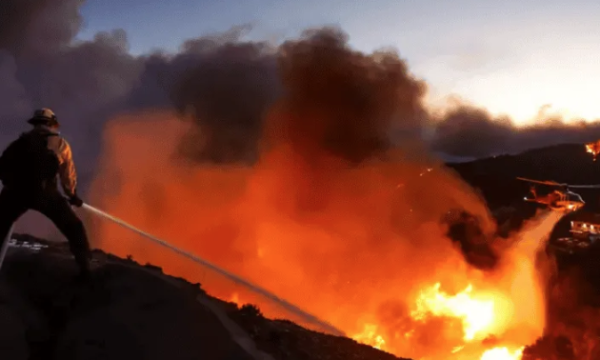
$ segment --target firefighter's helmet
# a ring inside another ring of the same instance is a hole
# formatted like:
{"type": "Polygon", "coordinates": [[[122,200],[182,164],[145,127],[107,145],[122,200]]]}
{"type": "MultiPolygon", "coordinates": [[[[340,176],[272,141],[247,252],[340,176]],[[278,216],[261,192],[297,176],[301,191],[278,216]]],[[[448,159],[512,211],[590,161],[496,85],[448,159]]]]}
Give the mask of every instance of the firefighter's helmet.
{"type": "Polygon", "coordinates": [[[27,121],[33,125],[42,125],[57,126],[58,122],[57,118],[55,114],[51,109],[47,108],[42,108],[35,111],[33,117],[27,121]]]}

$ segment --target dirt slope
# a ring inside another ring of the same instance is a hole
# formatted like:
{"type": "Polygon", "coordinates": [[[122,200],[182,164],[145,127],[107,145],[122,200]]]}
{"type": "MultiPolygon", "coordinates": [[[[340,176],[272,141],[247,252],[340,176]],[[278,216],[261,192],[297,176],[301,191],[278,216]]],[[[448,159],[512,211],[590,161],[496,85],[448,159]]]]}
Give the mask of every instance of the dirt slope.
{"type": "Polygon", "coordinates": [[[365,359],[374,360],[394,360],[398,358],[348,339],[326,335],[307,330],[288,322],[267,320],[247,307],[241,310],[235,305],[220,301],[205,294],[198,285],[165,275],[160,269],[152,266],[141,266],[133,262],[97,252],[93,281],[84,284],[74,281],[75,267],[66,246],[47,243],[48,247],[37,252],[27,249],[12,247],[0,274],[0,359],[50,359],[73,360],[77,359],[146,360],[160,359],[179,360],[189,359],[218,360],[322,359],[333,360],[365,359]]]}

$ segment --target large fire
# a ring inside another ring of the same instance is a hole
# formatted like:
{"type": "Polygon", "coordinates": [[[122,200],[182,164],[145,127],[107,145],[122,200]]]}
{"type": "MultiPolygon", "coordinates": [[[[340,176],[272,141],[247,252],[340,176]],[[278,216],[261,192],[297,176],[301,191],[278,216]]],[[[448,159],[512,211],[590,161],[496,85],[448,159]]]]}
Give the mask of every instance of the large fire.
{"type": "MultiPolygon", "coordinates": [[[[307,163],[284,147],[271,148],[258,165],[237,167],[193,166],[172,161],[179,139],[189,126],[162,114],[154,121],[145,116],[142,124],[133,118],[115,122],[108,128],[105,159],[107,163],[95,185],[93,203],[109,212],[245,277],[338,327],[356,340],[402,357],[417,359],[520,360],[523,349],[542,335],[545,322],[544,278],[535,265],[536,254],[559,216],[551,213],[534,221],[504,247],[502,261],[494,271],[484,272],[468,265],[460,251],[447,237],[438,220],[457,204],[482,218],[485,232],[491,228],[486,207],[472,191],[458,179],[434,163],[376,162],[354,169],[322,157],[322,164],[307,163]]],[[[122,256],[133,255],[136,260],[160,265],[166,271],[201,283],[210,293],[235,302],[257,304],[266,316],[289,316],[273,304],[141,239],[117,226],[99,222],[93,238],[101,240],[100,247],[122,256]]]]}
{"type": "Polygon", "coordinates": [[[501,297],[497,294],[473,294],[473,288],[471,284],[463,291],[453,296],[450,296],[440,291],[441,284],[437,283],[436,285],[422,292],[418,299],[416,308],[410,315],[417,320],[425,319],[428,315],[439,316],[445,316],[458,318],[462,321],[465,341],[472,341],[477,337],[481,339],[481,335],[486,336],[492,332],[494,326],[498,325],[500,319],[506,310],[498,307],[495,300],[501,297]]]}
{"type": "MultiPolygon", "coordinates": [[[[509,311],[510,304],[501,304],[506,301],[501,294],[488,293],[474,294],[472,285],[454,295],[449,295],[440,290],[441,284],[437,283],[433,286],[422,291],[416,301],[415,308],[411,313],[411,317],[417,321],[425,321],[429,316],[454,318],[459,319],[462,325],[458,332],[462,331],[464,344],[454,347],[451,352],[446,358],[462,359],[461,353],[469,343],[484,341],[498,332],[506,325],[505,315],[509,311]]],[[[516,347],[512,351],[506,346],[499,346],[483,351],[479,360],[516,360],[521,359],[524,346],[516,347]]],[[[363,332],[352,337],[356,340],[381,350],[386,350],[386,339],[377,333],[378,326],[371,324],[367,324],[363,332]]],[[[403,334],[407,342],[411,340],[412,330],[403,334]]],[[[471,359],[472,354],[468,354],[464,359],[471,359]]]]}
{"type": "MultiPolygon", "coordinates": [[[[502,274],[504,284],[513,284],[507,288],[498,283],[493,287],[478,292],[471,283],[462,290],[452,294],[443,291],[440,282],[422,289],[413,300],[413,308],[409,315],[415,323],[423,323],[434,318],[442,318],[457,320],[458,326],[450,329],[451,333],[445,335],[445,339],[454,339],[453,348],[447,347],[444,351],[435,354],[436,358],[473,360],[521,360],[525,346],[534,341],[541,333],[544,321],[543,308],[543,278],[537,277],[533,268],[533,257],[543,242],[544,236],[558,220],[558,215],[550,215],[535,226],[530,228],[521,235],[521,242],[513,250],[510,256],[513,260],[509,270],[502,274]]],[[[368,324],[363,332],[354,336],[356,340],[380,349],[390,351],[400,355],[404,354],[392,346],[387,346],[386,338],[378,332],[378,325],[368,324]]],[[[402,341],[410,342],[418,325],[402,334],[402,341]]]]}

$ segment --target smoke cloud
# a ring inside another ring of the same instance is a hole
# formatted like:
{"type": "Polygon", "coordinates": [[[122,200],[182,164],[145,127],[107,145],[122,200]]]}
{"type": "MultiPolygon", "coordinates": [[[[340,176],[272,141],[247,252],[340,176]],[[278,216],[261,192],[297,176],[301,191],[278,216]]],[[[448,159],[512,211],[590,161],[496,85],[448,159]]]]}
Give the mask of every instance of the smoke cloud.
{"type": "Polygon", "coordinates": [[[289,114],[281,130],[289,142],[308,151],[312,148],[323,148],[332,154],[353,162],[358,162],[388,150],[391,145],[390,133],[393,128],[408,128],[419,127],[425,85],[410,74],[405,63],[394,52],[379,52],[369,56],[349,49],[347,36],[339,30],[327,28],[317,31],[307,31],[299,41],[287,41],[280,47],[279,67],[286,94],[281,106],[289,114]]]}
{"type": "MultiPolygon", "coordinates": [[[[243,39],[248,27],[240,26],[222,34],[204,36],[184,42],[176,54],[157,52],[140,56],[129,54],[126,34],[122,30],[100,33],[88,42],[74,39],[81,25],[80,0],[0,2],[0,39],[0,73],[7,79],[0,84],[0,113],[3,126],[0,139],[5,144],[25,128],[24,122],[35,107],[53,107],[72,146],[84,189],[91,184],[90,202],[140,227],[250,279],[351,331],[360,331],[365,322],[381,322],[382,332],[391,338],[396,326],[385,311],[401,312],[402,321],[417,328],[417,348],[407,348],[405,341],[393,345],[398,353],[420,356],[448,353],[463,339],[446,337],[443,327],[413,324],[408,310],[424,284],[445,283],[454,294],[469,282],[479,288],[506,287],[514,281],[510,263],[490,276],[467,265],[459,249],[445,236],[448,229],[439,221],[456,208],[477,216],[485,235],[493,233],[495,225],[483,200],[471,188],[422,149],[427,146],[452,155],[481,156],[554,141],[579,137],[583,129],[555,123],[519,130],[508,120],[496,120],[484,111],[463,106],[437,118],[423,105],[428,86],[410,72],[405,61],[393,50],[365,54],[349,47],[347,34],[336,28],[314,29],[279,45],[243,39]],[[433,124],[436,131],[432,141],[421,136],[433,124]],[[426,342],[434,340],[440,345],[434,349],[426,342]],[[349,320],[348,314],[361,314],[349,320]]],[[[198,279],[198,268],[121,230],[103,222],[92,227],[94,244],[116,254],[161,264],[169,272],[187,276],[226,296],[233,289],[210,277],[198,279]]],[[[496,331],[501,333],[510,328],[506,323],[496,331]]]]}
{"type": "Polygon", "coordinates": [[[330,124],[304,122],[300,127],[319,129],[332,152],[343,153],[355,162],[392,144],[402,143],[421,135],[423,126],[435,124],[435,135],[430,145],[433,149],[455,156],[484,156],[505,152],[513,152],[557,142],[587,141],[600,132],[598,123],[568,125],[558,120],[544,122],[525,128],[517,128],[509,119],[495,118],[483,110],[466,105],[450,110],[442,117],[430,115],[422,104],[427,85],[410,75],[406,64],[392,51],[377,53],[378,67],[349,87],[349,93],[340,93],[339,80],[350,73],[364,71],[364,55],[357,51],[344,67],[335,68],[337,57],[347,41],[347,35],[336,29],[312,30],[318,34],[314,44],[293,51],[313,51],[306,64],[292,64],[288,59],[293,55],[277,56],[289,52],[292,41],[279,45],[266,42],[243,40],[250,27],[240,26],[223,33],[207,35],[185,41],[176,54],[157,52],[140,56],[129,54],[126,34],[121,30],[99,33],[90,41],[75,40],[83,22],[79,10],[84,0],[32,1],[7,0],[0,4],[0,73],[3,79],[0,89],[0,111],[3,127],[0,143],[4,145],[24,128],[24,122],[34,108],[45,106],[53,108],[61,121],[64,133],[72,143],[85,188],[93,177],[100,148],[99,133],[108,119],[120,113],[151,109],[175,109],[180,117],[197,124],[183,142],[182,152],[197,161],[223,163],[255,161],[267,111],[282,95],[284,86],[295,84],[294,104],[287,104],[306,113],[301,104],[319,96],[334,106],[321,112],[337,112],[330,124]],[[322,60],[323,67],[315,71],[308,63],[322,60]],[[356,120],[366,114],[373,117],[367,124],[356,120]],[[369,113],[374,106],[379,106],[380,114],[369,113]],[[328,52],[314,50],[326,47],[328,52]],[[376,94],[370,98],[362,94],[376,94]]]}
{"type": "MultiPolygon", "coordinates": [[[[308,171],[319,174],[319,168],[330,164],[328,157],[354,165],[395,158],[389,150],[401,145],[412,150],[401,154],[402,159],[411,154],[419,167],[431,161],[416,145],[456,156],[484,156],[561,142],[586,141],[600,135],[599,123],[568,125],[555,119],[518,129],[510,119],[493,117],[486,110],[460,104],[439,116],[430,113],[423,103],[428,86],[412,74],[406,63],[395,51],[381,51],[366,55],[349,47],[347,35],[340,29],[326,28],[307,31],[299,39],[277,44],[243,39],[250,27],[241,25],[223,33],[206,35],[185,41],[177,53],[156,52],[139,56],[129,54],[127,37],[123,29],[98,33],[91,41],[76,40],[82,21],[79,9],[83,0],[25,1],[9,0],[0,3],[0,119],[2,123],[0,145],[4,146],[26,128],[25,121],[35,108],[48,106],[57,112],[65,136],[73,147],[81,185],[80,193],[85,193],[98,172],[102,143],[101,135],[109,119],[121,114],[141,112],[148,122],[141,121],[136,132],[143,133],[143,126],[150,126],[153,110],[173,113],[186,128],[172,157],[205,164],[255,164],[268,149],[286,144],[308,171]],[[431,140],[420,136],[433,124],[435,132],[431,140]]],[[[44,237],[52,227],[45,219],[35,217],[21,223],[21,228],[44,237]]],[[[308,188],[318,183],[325,193],[334,183],[320,179],[292,179],[308,188]]],[[[314,198],[299,196],[309,207],[321,206],[322,194],[312,194],[314,198]]],[[[147,185],[144,194],[160,194],[159,185],[147,185]]],[[[486,213],[485,207],[478,205],[477,213],[486,213]]]]}
{"type": "Polygon", "coordinates": [[[559,117],[542,117],[532,124],[518,127],[509,117],[495,117],[484,109],[469,105],[459,105],[446,111],[445,114],[436,118],[435,134],[432,143],[432,149],[449,155],[467,157],[482,157],[507,153],[518,153],[529,149],[564,143],[586,143],[600,138],[600,122],[587,122],[582,120],[568,123],[564,121],[559,117]]]}
{"type": "Polygon", "coordinates": [[[59,1],[45,0],[38,1],[34,0],[8,0],[1,3],[0,8],[0,48],[4,49],[21,58],[32,61],[36,55],[54,56],[57,51],[69,45],[80,29],[82,19],[79,10],[84,0],[63,0],[59,1]]]}
{"type": "MultiPolygon", "coordinates": [[[[195,133],[199,136],[212,131],[210,120],[192,115],[192,121],[180,121],[181,112],[167,111],[136,112],[110,120],[104,134],[102,168],[93,186],[92,202],[108,212],[246,278],[338,326],[351,335],[362,331],[365,324],[374,323],[389,341],[388,350],[405,356],[441,358],[463,342],[460,331],[449,331],[460,324],[456,319],[430,319],[418,322],[411,316],[419,292],[440,282],[453,294],[471,284],[499,299],[514,316],[523,320],[510,302],[520,299],[508,289],[518,280],[526,283],[527,299],[534,299],[535,268],[524,263],[532,256],[524,254],[525,259],[507,257],[489,274],[468,265],[460,249],[445,236],[448,229],[440,220],[457,208],[477,216],[486,235],[494,232],[494,224],[484,202],[472,189],[435,159],[424,156],[405,156],[416,152],[412,147],[397,148],[389,132],[408,133],[422,126],[424,84],[409,73],[404,62],[393,52],[360,53],[350,48],[346,35],[337,29],[327,28],[304,33],[299,39],[284,42],[273,55],[281,84],[279,95],[265,110],[259,128],[256,161],[218,162],[206,160],[206,149],[211,149],[215,143],[200,141],[181,144],[181,139],[195,133]],[[415,341],[394,340],[393,333],[415,331],[415,341]],[[180,156],[182,150],[194,150],[194,161],[180,156]],[[497,291],[508,293],[500,298],[497,291]]],[[[122,256],[132,254],[137,261],[159,264],[167,271],[201,283],[211,293],[226,299],[236,291],[243,302],[255,302],[270,316],[290,316],[273,308],[271,303],[248,293],[112,224],[101,221],[94,226],[94,238],[97,246],[122,256]]],[[[502,340],[534,341],[543,327],[544,317],[535,316],[529,327],[516,331],[508,320],[492,326],[495,334],[506,335],[502,340]]],[[[199,94],[188,103],[203,105],[199,94]]],[[[530,301],[543,310],[538,300],[530,301]]],[[[468,351],[482,351],[481,346],[468,351]]]]}

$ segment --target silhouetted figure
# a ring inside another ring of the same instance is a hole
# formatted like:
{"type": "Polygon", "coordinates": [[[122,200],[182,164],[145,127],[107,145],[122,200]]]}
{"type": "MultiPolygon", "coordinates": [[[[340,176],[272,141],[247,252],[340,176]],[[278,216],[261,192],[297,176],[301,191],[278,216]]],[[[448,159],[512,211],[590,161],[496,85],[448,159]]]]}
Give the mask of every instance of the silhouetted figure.
{"type": "Polygon", "coordinates": [[[49,218],[67,239],[80,271],[81,277],[86,278],[90,273],[89,263],[91,253],[84,224],[69,205],[80,207],[84,204],[77,194],[77,176],[70,145],[58,132],[59,124],[55,114],[49,109],[44,108],[36,111],[28,122],[33,125],[33,129],[23,134],[6,148],[0,158],[0,179],[4,185],[0,195],[0,246],[4,241],[12,225],[16,221],[28,210],[35,210],[49,218]],[[59,178],[66,197],[61,194],[58,188],[57,178],[59,178]]]}

